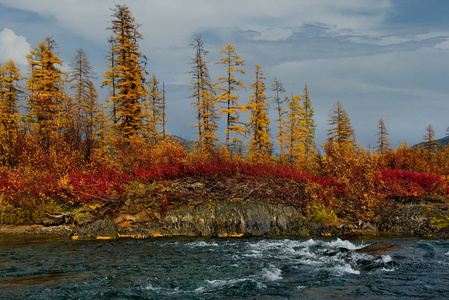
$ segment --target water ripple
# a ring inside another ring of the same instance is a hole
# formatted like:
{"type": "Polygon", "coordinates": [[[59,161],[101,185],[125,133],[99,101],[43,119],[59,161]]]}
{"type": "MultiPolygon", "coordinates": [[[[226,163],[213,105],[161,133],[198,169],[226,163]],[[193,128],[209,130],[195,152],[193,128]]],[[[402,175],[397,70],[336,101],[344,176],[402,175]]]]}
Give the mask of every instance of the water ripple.
{"type": "Polygon", "coordinates": [[[5,244],[0,243],[0,298],[62,299],[101,298],[147,298],[170,299],[227,298],[300,298],[365,297],[405,298],[418,296],[422,298],[444,298],[449,292],[447,267],[449,263],[449,242],[403,239],[378,240],[310,239],[291,238],[275,239],[179,239],[124,240],[110,241],[35,241],[31,240],[5,244]]]}

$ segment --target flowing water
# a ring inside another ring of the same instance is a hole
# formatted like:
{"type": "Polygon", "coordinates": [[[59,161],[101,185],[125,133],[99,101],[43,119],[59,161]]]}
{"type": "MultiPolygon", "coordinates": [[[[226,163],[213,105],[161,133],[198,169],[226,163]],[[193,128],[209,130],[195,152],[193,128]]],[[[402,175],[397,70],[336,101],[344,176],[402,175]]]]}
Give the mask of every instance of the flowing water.
{"type": "Polygon", "coordinates": [[[425,298],[440,299],[449,298],[449,240],[385,239],[354,239],[322,238],[306,239],[293,237],[277,239],[260,238],[244,239],[204,239],[166,238],[141,240],[83,241],[18,238],[0,239],[0,299],[218,299],[326,299],[339,298],[390,299],[425,298]]]}

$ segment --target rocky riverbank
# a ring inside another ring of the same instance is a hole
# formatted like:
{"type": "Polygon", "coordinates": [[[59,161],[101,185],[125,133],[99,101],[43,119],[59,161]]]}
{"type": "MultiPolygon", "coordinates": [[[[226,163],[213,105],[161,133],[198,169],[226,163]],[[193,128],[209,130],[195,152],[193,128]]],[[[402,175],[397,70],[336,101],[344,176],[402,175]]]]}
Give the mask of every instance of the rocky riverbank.
{"type": "Polygon", "coordinates": [[[127,226],[119,226],[111,220],[107,221],[101,220],[75,229],[73,235],[79,238],[112,238],[123,237],[140,238],[169,236],[236,237],[297,235],[302,236],[335,236],[373,234],[393,234],[424,237],[449,237],[449,212],[439,208],[427,205],[407,204],[394,209],[391,213],[380,216],[371,222],[326,224],[314,222],[305,217],[300,210],[291,206],[277,205],[254,201],[233,203],[219,202],[212,202],[198,208],[188,209],[177,209],[169,212],[164,216],[148,223],[144,223],[127,226]]]}
{"type": "Polygon", "coordinates": [[[306,236],[334,236],[357,235],[390,234],[425,237],[449,237],[449,212],[434,205],[424,204],[405,204],[399,206],[387,214],[379,216],[371,222],[366,222],[327,224],[314,222],[309,219],[296,207],[249,201],[243,202],[228,202],[216,201],[194,208],[181,208],[170,211],[147,222],[136,221],[139,217],[131,214],[117,215],[115,219],[87,220],[77,225],[57,225],[51,222],[47,222],[47,226],[42,225],[20,226],[3,225],[0,229],[0,234],[18,235],[16,234],[70,236],[74,239],[105,239],[128,238],[146,238],[168,236],[228,237],[275,236],[289,235],[306,236]]]}

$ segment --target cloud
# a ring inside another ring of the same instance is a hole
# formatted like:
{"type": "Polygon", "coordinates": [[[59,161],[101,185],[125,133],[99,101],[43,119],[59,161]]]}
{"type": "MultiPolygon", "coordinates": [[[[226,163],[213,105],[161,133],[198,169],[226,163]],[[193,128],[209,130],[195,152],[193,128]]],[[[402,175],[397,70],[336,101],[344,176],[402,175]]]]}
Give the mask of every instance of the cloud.
{"type": "Polygon", "coordinates": [[[254,31],[258,33],[253,37],[253,40],[258,41],[258,40],[267,41],[273,41],[284,40],[292,36],[293,30],[289,28],[260,28],[259,30],[255,29],[254,31]]]}
{"type": "Polygon", "coordinates": [[[13,60],[16,64],[24,66],[27,64],[26,56],[30,51],[30,45],[27,41],[25,37],[16,35],[13,30],[6,28],[0,32],[0,62],[4,63],[9,60],[13,60]]]}
{"type": "MultiPolygon", "coordinates": [[[[423,27],[413,23],[393,23],[391,17],[403,11],[397,1],[383,0],[300,0],[235,0],[221,1],[199,0],[123,0],[118,2],[128,5],[136,21],[143,24],[139,29],[145,39],[140,42],[141,50],[149,59],[149,72],[157,75],[166,85],[171,132],[194,138],[194,131],[185,124],[195,124],[194,117],[188,96],[190,85],[189,63],[194,51],[190,45],[194,33],[202,34],[207,49],[210,74],[215,78],[221,74],[222,68],[211,63],[221,58],[217,51],[229,43],[235,45],[238,53],[247,62],[245,84],[249,86],[253,79],[253,67],[255,63],[262,65],[269,82],[276,75],[293,94],[301,93],[305,83],[309,85],[313,103],[316,109],[317,141],[325,137],[327,114],[335,101],[340,99],[351,117],[359,140],[366,139],[365,145],[375,143],[378,118],[384,117],[392,137],[399,141],[415,136],[425,128],[424,121],[446,122],[444,101],[449,93],[447,83],[449,63],[445,49],[449,49],[449,33],[444,26],[423,27]]],[[[4,25],[26,35],[34,44],[37,33],[55,38],[65,62],[69,61],[70,51],[78,47],[86,47],[99,75],[104,71],[104,56],[107,50],[107,40],[114,1],[110,0],[0,0],[5,10],[31,12],[34,17],[27,28],[23,25],[29,18],[18,25],[4,25]]],[[[247,100],[249,92],[240,95],[243,103],[247,100]]],[[[445,127],[441,124],[433,123],[434,128],[445,127]]]]}
{"type": "Polygon", "coordinates": [[[444,136],[444,130],[448,127],[446,113],[449,108],[447,97],[449,93],[449,88],[446,83],[449,64],[446,51],[442,51],[429,47],[411,50],[405,49],[371,55],[354,55],[350,57],[330,57],[303,61],[293,60],[279,64],[266,72],[268,74],[276,74],[288,89],[294,88],[293,94],[302,94],[302,88],[306,82],[309,88],[311,100],[316,112],[317,134],[317,141],[325,138],[327,114],[335,101],[340,100],[343,105],[348,112],[356,131],[357,139],[362,145],[375,144],[377,130],[376,125],[379,118],[383,117],[388,124],[392,143],[400,143],[406,140],[411,144],[420,142],[426,126],[431,122],[437,133],[438,137],[444,136]]]}
{"type": "Polygon", "coordinates": [[[449,48],[449,39],[448,39],[444,41],[435,45],[435,48],[439,49],[448,50],[449,48]]]}
{"type": "MultiPolygon", "coordinates": [[[[290,35],[293,27],[297,29],[306,24],[318,22],[329,25],[330,29],[335,32],[348,31],[357,32],[376,29],[385,18],[387,12],[392,6],[389,0],[365,0],[362,4],[357,0],[334,1],[322,0],[311,0],[301,1],[293,0],[275,1],[271,0],[221,1],[195,0],[187,1],[183,0],[161,1],[135,0],[123,2],[129,6],[137,22],[143,23],[142,32],[145,38],[150,39],[155,43],[167,46],[179,45],[194,33],[205,29],[237,27],[243,30],[254,30],[260,33],[256,40],[274,40],[278,38],[283,39],[290,35]]],[[[65,1],[63,6],[60,0],[43,0],[39,1],[19,0],[12,1],[6,0],[0,0],[4,5],[38,13],[43,16],[55,18],[64,27],[93,41],[106,40],[106,34],[105,29],[108,25],[114,4],[108,0],[87,0],[65,1]]]]}
{"type": "MultiPolygon", "coordinates": [[[[437,41],[449,36],[449,32],[435,31],[437,32],[430,32],[423,34],[416,34],[410,33],[406,34],[402,33],[403,34],[394,33],[386,31],[377,31],[372,33],[365,36],[353,36],[348,39],[353,43],[368,44],[380,46],[385,46],[398,45],[413,42],[437,41]]],[[[444,42],[438,44],[436,44],[434,48],[441,48],[445,47],[444,42]]]]}

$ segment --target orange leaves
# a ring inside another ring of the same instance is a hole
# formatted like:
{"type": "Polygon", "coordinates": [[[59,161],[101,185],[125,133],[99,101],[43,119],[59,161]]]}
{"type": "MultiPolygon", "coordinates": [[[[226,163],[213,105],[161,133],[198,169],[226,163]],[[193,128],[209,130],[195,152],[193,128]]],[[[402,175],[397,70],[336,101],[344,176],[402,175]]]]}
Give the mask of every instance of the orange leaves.
{"type": "Polygon", "coordinates": [[[388,151],[383,154],[374,154],[350,144],[334,143],[324,144],[325,156],[321,157],[319,173],[337,178],[338,182],[345,186],[348,195],[342,201],[344,211],[351,211],[359,218],[369,218],[384,209],[386,200],[433,196],[448,197],[447,182],[435,171],[440,168],[437,164],[444,164],[444,159],[437,162],[430,156],[426,155],[426,151],[421,149],[414,149],[403,145],[394,151],[388,151]]]}
{"type": "Polygon", "coordinates": [[[153,164],[158,165],[171,165],[182,164],[187,161],[187,152],[185,148],[177,143],[172,141],[167,140],[162,142],[154,149],[153,154],[153,164]]]}
{"type": "Polygon", "coordinates": [[[435,152],[431,152],[424,148],[419,147],[415,148],[410,147],[407,145],[403,144],[393,151],[389,151],[379,157],[379,164],[381,164],[384,169],[396,169],[409,170],[420,173],[424,173],[443,176],[449,175],[449,147],[447,146],[435,152]]]}
{"type": "Polygon", "coordinates": [[[65,143],[56,144],[47,150],[31,145],[33,140],[29,140],[23,145],[27,150],[22,153],[17,159],[17,166],[13,169],[2,168],[1,172],[2,176],[0,184],[0,193],[9,203],[25,207],[32,207],[39,203],[44,203],[60,197],[65,197],[65,193],[59,193],[69,185],[68,180],[69,174],[80,171],[83,162],[82,157],[76,152],[72,152],[65,143]]]}
{"type": "Polygon", "coordinates": [[[376,161],[370,153],[362,149],[356,147],[349,143],[340,143],[336,142],[327,142],[324,146],[324,150],[326,155],[322,157],[320,162],[321,170],[318,172],[324,175],[335,177],[345,188],[346,195],[339,209],[347,211],[351,211],[357,215],[372,215],[380,209],[381,198],[377,196],[375,189],[378,169],[377,171],[376,161]]]}
{"type": "Polygon", "coordinates": [[[112,160],[118,162],[118,165],[115,167],[123,170],[128,170],[151,164],[152,158],[153,144],[149,144],[145,143],[143,139],[137,136],[129,136],[127,140],[122,140],[116,143],[114,149],[116,153],[115,157],[112,157],[112,160]]]}
{"type": "Polygon", "coordinates": [[[173,165],[186,162],[188,157],[186,149],[184,147],[173,141],[167,140],[162,141],[160,144],[156,145],[150,143],[146,143],[143,139],[136,137],[130,137],[129,144],[125,143],[118,143],[116,149],[116,154],[115,161],[119,163],[115,167],[127,172],[136,168],[143,168],[152,165],[173,165]]]}
{"type": "Polygon", "coordinates": [[[102,152],[95,152],[89,164],[83,164],[83,157],[76,152],[72,152],[62,143],[45,150],[26,144],[27,155],[21,156],[15,169],[0,166],[0,198],[3,203],[33,209],[45,209],[46,205],[54,203],[61,205],[88,205],[121,201],[138,186],[157,186],[160,192],[152,195],[161,201],[161,206],[163,210],[176,201],[189,201],[180,197],[171,198],[158,187],[168,188],[170,181],[188,177],[207,182],[237,182],[250,182],[264,188],[257,189],[257,197],[262,197],[263,201],[293,205],[307,210],[316,207],[335,212],[337,216],[358,219],[369,219],[374,217],[386,207],[387,201],[394,204],[394,200],[415,197],[448,197],[449,191],[447,177],[409,170],[388,168],[395,162],[407,167],[412,161],[420,168],[424,168],[424,156],[415,150],[406,148],[384,154],[374,154],[351,144],[339,143],[328,143],[324,145],[324,155],[316,158],[317,164],[311,165],[304,169],[288,164],[280,164],[273,161],[255,162],[232,156],[223,148],[221,152],[214,154],[196,152],[188,154],[185,148],[174,141],[166,140],[157,145],[148,144],[136,137],[131,137],[128,144],[117,144],[113,152],[106,149],[102,152]]]}

